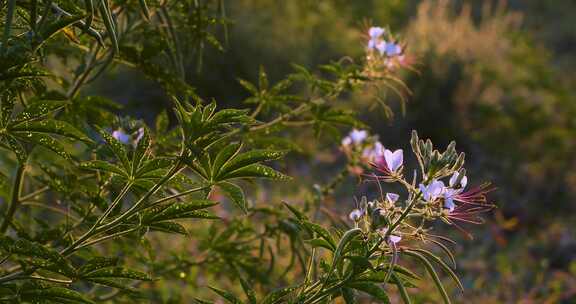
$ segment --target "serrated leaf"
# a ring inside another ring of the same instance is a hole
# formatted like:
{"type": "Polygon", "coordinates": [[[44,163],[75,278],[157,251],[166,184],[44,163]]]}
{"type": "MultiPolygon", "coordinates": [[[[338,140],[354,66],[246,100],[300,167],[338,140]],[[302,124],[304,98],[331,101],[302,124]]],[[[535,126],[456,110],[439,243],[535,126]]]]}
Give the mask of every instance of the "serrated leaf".
{"type": "Polygon", "coordinates": [[[245,213],[249,212],[248,211],[244,193],[241,187],[232,183],[226,182],[222,182],[217,185],[224,193],[227,197],[231,199],[234,204],[241,210],[245,213]]]}
{"type": "Polygon", "coordinates": [[[282,180],[286,181],[291,179],[290,177],[279,172],[267,166],[258,164],[253,164],[242,168],[226,174],[219,179],[222,180],[236,178],[265,178],[277,180],[282,180]]]}

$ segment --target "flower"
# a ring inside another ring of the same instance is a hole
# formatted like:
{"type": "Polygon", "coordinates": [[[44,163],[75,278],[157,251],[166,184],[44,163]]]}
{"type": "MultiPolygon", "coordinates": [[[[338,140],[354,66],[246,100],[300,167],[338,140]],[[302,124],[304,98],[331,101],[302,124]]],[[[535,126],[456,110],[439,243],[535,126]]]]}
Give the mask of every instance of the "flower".
{"type": "Polygon", "coordinates": [[[419,188],[422,193],[424,200],[429,201],[433,201],[438,198],[442,195],[445,189],[444,183],[441,181],[435,180],[434,180],[427,185],[421,184],[420,183],[419,188]]]}
{"type": "Polygon", "coordinates": [[[118,128],[120,129],[113,131],[112,136],[113,137],[117,140],[124,144],[129,144],[130,140],[130,135],[126,133],[125,132],[122,128],[118,128]]]}
{"type": "Polygon", "coordinates": [[[365,211],[360,209],[354,209],[354,210],[350,212],[349,217],[352,221],[357,222],[360,220],[365,213],[365,211]]]}
{"type": "Polygon", "coordinates": [[[403,150],[399,149],[393,152],[387,149],[385,149],[384,154],[385,161],[388,168],[391,172],[395,172],[402,166],[403,162],[403,150]]]}
{"type": "Polygon", "coordinates": [[[144,135],[144,128],[142,127],[132,134],[129,134],[125,132],[123,128],[120,128],[112,132],[112,137],[113,137],[117,140],[126,145],[132,144],[132,145],[136,146],[143,137],[144,135]]]}
{"type": "Polygon", "coordinates": [[[449,186],[453,188],[458,181],[459,177],[460,179],[460,183],[459,188],[463,189],[466,187],[467,183],[467,178],[464,174],[464,176],[460,178],[460,173],[458,172],[454,172],[454,173],[450,179],[449,182],[449,186]]]}
{"type": "Polygon", "coordinates": [[[368,134],[366,130],[361,130],[353,129],[349,135],[351,139],[354,144],[359,144],[361,143],[367,138],[368,134]]]}
{"type": "Polygon", "coordinates": [[[135,138],[134,142],[136,146],[140,140],[141,140],[144,135],[144,127],[143,129],[142,127],[138,129],[136,139],[135,138]]]}
{"type": "Polygon", "coordinates": [[[392,203],[394,203],[398,200],[399,196],[398,194],[394,193],[386,193],[386,200],[392,203]]]}
{"type": "Polygon", "coordinates": [[[390,57],[396,56],[401,54],[402,50],[402,49],[400,46],[400,45],[390,42],[391,43],[386,43],[385,50],[387,56],[390,57]]]}
{"type": "MultiPolygon", "coordinates": [[[[390,234],[387,241],[392,244],[395,245],[401,241],[402,239],[402,237],[397,235],[390,234]]],[[[385,237],[388,231],[388,228],[381,228],[376,231],[383,237],[385,237]]]]}
{"type": "Polygon", "coordinates": [[[364,149],[362,156],[366,161],[370,162],[377,163],[381,161],[384,155],[384,148],[382,144],[378,141],[377,141],[371,146],[373,147],[368,147],[364,149]]]}
{"type": "Polygon", "coordinates": [[[361,130],[353,129],[349,134],[349,135],[344,138],[343,138],[342,142],[341,142],[343,146],[347,147],[353,144],[358,145],[362,143],[368,136],[368,132],[365,130],[361,130]]]}
{"type": "Polygon", "coordinates": [[[368,49],[378,48],[378,46],[380,43],[380,37],[384,34],[385,30],[383,28],[379,27],[372,27],[369,29],[369,33],[370,39],[368,43],[368,49]]]}
{"type": "Polygon", "coordinates": [[[369,30],[369,35],[371,39],[375,39],[378,38],[384,34],[385,30],[381,27],[371,27],[369,30]]]}

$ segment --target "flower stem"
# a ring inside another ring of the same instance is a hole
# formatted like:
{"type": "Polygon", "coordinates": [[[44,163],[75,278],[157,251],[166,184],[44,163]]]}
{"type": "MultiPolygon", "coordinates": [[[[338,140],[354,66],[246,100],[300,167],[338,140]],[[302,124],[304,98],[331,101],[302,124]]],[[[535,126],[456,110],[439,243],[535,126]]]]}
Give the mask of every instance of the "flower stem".
{"type": "Polygon", "coordinates": [[[19,205],[19,196],[23,185],[24,173],[26,168],[26,164],[19,164],[17,168],[16,174],[14,182],[12,189],[11,199],[9,203],[8,209],[5,215],[4,220],[0,226],[0,233],[5,233],[12,220],[13,217],[19,205]]]}

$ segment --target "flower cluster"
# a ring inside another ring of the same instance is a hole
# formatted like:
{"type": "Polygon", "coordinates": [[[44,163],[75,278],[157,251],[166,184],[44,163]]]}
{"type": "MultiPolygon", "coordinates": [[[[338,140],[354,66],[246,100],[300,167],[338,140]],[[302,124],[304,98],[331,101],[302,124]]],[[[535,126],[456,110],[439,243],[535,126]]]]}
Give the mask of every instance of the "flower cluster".
{"type": "Polygon", "coordinates": [[[437,150],[433,150],[431,142],[419,140],[417,135],[414,131],[411,143],[412,147],[420,166],[420,176],[415,171],[411,183],[403,177],[404,166],[402,149],[392,151],[382,148],[382,161],[370,162],[376,173],[369,175],[372,181],[376,182],[380,191],[380,198],[369,202],[364,197],[358,207],[349,214],[349,218],[358,226],[366,232],[374,232],[381,237],[383,243],[394,246],[405,239],[418,239],[423,240],[434,236],[428,233],[432,222],[439,220],[451,225],[470,236],[457,222],[461,222],[477,224],[482,223],[479,214],[490,210],[495,206],[488,202],[486,196],[492,189],[487,183],[476,187],[467,188],[469,180],[463,167],[464,154],[455,152],[453,143],[442,153],[437,150]],[[386,187],[380,182],[399,184],[405,189],[406,195],[382,191],[386,187]]]}
{"type": "Polygon", "coordinates": [[[393,151],[386,149],[376,136],[370,136],[368,132],[369,131],[353,129],[348,136],[344,137],[341,143],[341,148],[352,164],[351,171],[359,175],[363,173],[364,171],[363,167],[370,167],[372,164],[381,168],[386,168],[386,172],[398,172],[403,164],[403,150],[400,149],[393,151]]]}
{"type": "Polygon", "coordinates": [[[368,65],[370,69],[369,71],[375,74],[393,70],[399,67],[407,65],[406,55],[404,53],[404,46],[394,38],[393,38],[391,34],[381,27],[370,27],[368,31],[368,40],[366,49],[368,65]]]}

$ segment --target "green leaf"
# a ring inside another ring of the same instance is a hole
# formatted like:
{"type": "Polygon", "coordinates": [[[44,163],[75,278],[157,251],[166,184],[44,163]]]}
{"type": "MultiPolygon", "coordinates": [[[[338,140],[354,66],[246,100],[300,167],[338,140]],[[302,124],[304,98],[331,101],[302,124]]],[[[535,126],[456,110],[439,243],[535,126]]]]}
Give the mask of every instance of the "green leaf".
{"type": "Polygon", "coordinates": [[[196,201],[182,202],[178,202],[171,204],[160,212],[156,214],[150,214],[144,216],[144,222],[156,222],[176,219],[187,218],[196,218],[217,219],[218,217],[212,215],[204,211],[197,211],[199,210],[208,208],[218,204],[218,202],[211,201],[207,200],[194,200],[196,201]]]}
{"type": "Polygon", "coordinates": [[[457,285],[462,292],[464,291],[464,288],[461,282],[458,277],[454,272],[442,259],[430,252],[426,250],[413,248],[411,251],[418,252],[423,254],[430,259],[435,262],[442,267],[443,270],[447,272],[457,285]]]}
{"type": "Polygon", "coordinates": [[[413,257],[420,261],[425,267],[427,271],[430,275],[432,278],[444,301],[444,303],[449,304],[451,303],[449,296],[446,291],[438,275],[430,262],[422,255],[418,253],[411,251],[403,251],[403,254],[405,254],[413,257]]]}
{"type": "Polygon", "coordinates": [[[356,282],[348,284],[347,283],[347,287],[355,289],[366,293],[370,295],[381,302],[382,303],[391,303],[390,299],[389,298],[384,289],[372,283],[362,282],[356,282]]]}
{"type": "Polygon", "coordinates": [[[2,139],[7,142],[9,147],[13,151],[17,158],[19,163],[25,163],[28,157],[28,153],[21,143],[12,136],[8,135],[3,135],[2,139]]]}
{"type": "Polygon", "coordinates": [[[216,156],[213,163],[212,168],[212,176],[217,176],[218,174],[227,163],[231,159],[238,154],[243,144],[237,143],[232,144],[228,145],[221,150],[216,156]]]}
{"type": "Polygon", "coordinates": [[[243,304],[241,300],[231,293],[227,291],[222,290],[209,286],[208,286],[210,289],[219,295],[223,298],[228,302],[232,304],[243,304]]]}
{"type": "Polygon", "coordinates": [[[235,157],[223,166],[219,171],[217,177],[221,176],[241,168],[264,161],[276,160],[284,156],[285,152],[280,151],[268,150],[254,150],[241,154],[235,157]]]}
{"type": "Polygon", "coordinates": [[[163,222],[156,222],[149,225],[149,226],[152,230],[164,232],[169,233],[175,233],[184,235],[188,235],[188,232],[185,227],[178,223],[174,222],[165,221],[163,222]]]}
{"type": "Polygon", "coordinates": [[[303,225],[307,228],[315,232],[323,239],[329,243],[332,250],[333,252],[336,248],[336,244],[330,232],[323,227],[317,224],[309,222],[304,222],[303,225]]]}
{"type": "Polygon", "coordinates": [[[23,289],[20,293],[20,299],[26,302],[37,303],[46,303],[46,301],[52,301],[56,303],[86,303],[90,304],[94,303],[94,302],[86,298],[80,293],[76,291],[70,289],[59,287],[50,287],[45,289],[35,288],[27,288],[23,289]]]}
{"type": "Polygon", "coordinates": [[[113,164],[106,161],[98,160],[92,160],[94,161],[89,161],[81,163],[79,166],[80,168],[88,170],[102,171],[106,172],[120,175],[125,176],[127,177],[128,175],[123,169],[113,164]]]}
{"type": "Polygon", "coordinates": [[[51,23],[46,26],[43,26],[38,33],[38,36],[43,39],[35,46],[38,47],[57,33],[67,27],[79,21],[85,17],[84,15],[68,16],[64,15],[59,18],[56,22],[51,23]]]}
{"type": "Polygon", "coordinates": [[[343,297],[346,304],[353,304],[357,303],[354,290],[349,288],[342,288],[342,297],[343,297]]]}
{"type": "Polygon", "coordinates": [[[227,197],[231,199],[234,204],[246,214],[248,211],[244,193],[241,187],[235,184],[227,182],[223,182],[216,184],[224,193],[227,197]]]}
{"type": "Polygon", "coordinates": [[[106,267],[108,268],[103,268],[92,271],[83,275],[83,277],[87,279],[100,278],[119,278],[136,280],[145,281],[150,281],[151,279],[149,275],[145,273],[139,271],[123,268],[125,267],[106,267]]]}
{"type": "Polygon", "coordinates": [[[78,130],[71,125],[66,122],[62,121],[54,120],[44,120],[40,121],[26,121],[17,124],[10,127],[10,130],[16,132],[25,132],[44,133],[58,135],[71,138],[90,143],[92,142],[84,133],[78,130]]]}
{"type": "Polygon", "coordinates": [[[409,295],[403,282],[396,273],[393,272],[392,274],[392,278],[396,284],[398,288],[400,294],[404,303],[405,304],[411,304],[411,301],[409,295]]]}
{"type": "Polygon", "coordinates": [[[107,144],[107,145],[118,159],[124,167],[124,171],[128,172],[132,171],[127,155],[126,147],[120,142],[113,137],[107,132],[103,129],[97,126],[95,128],[107,144]]]}
{"type": "Polygon", "coordinates": [[[354,271],[354,273],[361,273],[368,269],[372,269],[372,265],[369,259],[363,256],[346,256],[343,258],[350,260],[352,264],[354,271]]]}
{"type": "Polygon", "coordinates": [[[21,112],[12,120],[12,124],[14,125],[21,122],[34,120],[45,116],[48,114],[53,112],[63,107],[68,103],[64,101],[49,101],[51,102],[43,101],[36,102],[30,103],[26,109],[21,112]]]}
{"type": "Polygon", "coordinates": [[[265,178],[277,180],[290,180],[291,178],[267,166],[262,165],[258,164],[253,164],[234,171],[226,174],[219,179],[222,180],[236,178],[265,178]]]}
{"type": "Polygon", "coordinates": [[[88,261],[78,269],[78,272],[82,275],[84,275],[91,272],[99,269],[104,268],[115,266],[117,265],[119,259],[115,258],[99,257],[95,257],[88,261]]]}
{"type": "Polygon", "coordinates": [[[240,275],[237,277],[239,277],[241,284],[243,290],[247,297],[250,304],[255,304],[258,302],[257,301],[254,290],[252,288],[248,282],[240,275]]]}
{"type": "Polygon", "coordinates": [[[314,238],[316,239],[306,240],[306,242],[310,244],[313,248],[320,247],[327,249],[331,251],[334,251],[334,246],[324,239],[320,238],[314,238]]]}
{"type": "Polygon", "coordinates": [[[282,300],[291,293],[299,288],[299,286],[288,286],[290,287],[286,287],[275,290],[270,293],[262,300],[261,304],[267,304],[284,303],[286,302],[282,300]]]}
{"type": "Polygon", "coordinates": [[[64,158],[70,160],[71,156],[67,153],[63,145],[58,141],[50,136],[39,133],[32,133],[28,132],[30,133],[24,134],[20,138],[33,144],[39,145],[51,150],[59,155],[64,158]]]}
{"type": "Polygon", "coordinates": [[[112,43],[113,47],[113,52],[118,54],[119,50],[118,39],[114,22],[111,11],[109,7],[108,0],[100,0],[99,10],[110,39],[112,43]]]}

